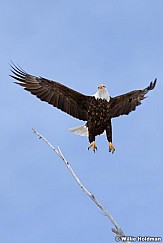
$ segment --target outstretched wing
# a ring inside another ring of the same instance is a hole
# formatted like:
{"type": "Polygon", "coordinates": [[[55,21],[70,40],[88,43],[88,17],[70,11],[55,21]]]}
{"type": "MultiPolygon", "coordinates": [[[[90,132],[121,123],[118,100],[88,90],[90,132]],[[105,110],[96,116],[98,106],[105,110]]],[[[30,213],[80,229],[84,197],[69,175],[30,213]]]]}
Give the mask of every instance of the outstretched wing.
{"type": "Polygon", "coordinates": [[[25,72],[25,71],[13,64],[12,66],[11,64],[11,69],[12,75],[10,75],[10,76],[18,81],[19,82],[14,82],[17,84],[21,86],[26,90],[37,96],[40,100],[47,102],[52,105],[74,117],[85,121],[87,120],[87,109],[89,96],[84,95],[61,84],[57,82],[53,81],[40,77],[36,77],[29,74],[25,72]]]}
{"type": "Polygon", "coordinates": [[[144,89],[142,90],[136,90],[110,99],[109,105],[110,113],[111,117],[117,117],[121,115],[128,115],[130,112],[135,110],[137,106],[139,106],[140,105],[142,100],[146,98],[145,96],[149,91],[154,89],[155,88],[157,79],[156,79],[152,82],[150,82],[150,85],[144,89]]]}

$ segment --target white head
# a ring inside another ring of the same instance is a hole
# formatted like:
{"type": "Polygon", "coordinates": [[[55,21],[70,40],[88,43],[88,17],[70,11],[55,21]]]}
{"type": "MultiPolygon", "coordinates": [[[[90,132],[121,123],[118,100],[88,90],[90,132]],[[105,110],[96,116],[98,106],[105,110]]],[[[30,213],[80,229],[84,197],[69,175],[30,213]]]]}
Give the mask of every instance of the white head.
{"type": "Polygon", "coordinates": [[[98,90],[93,96],[97,99],[101,99],[99,98],[107,100],[109,103],[110,99],[110,96],[108,91],[106,87],[104,86],[106,85],[101,84],[98,86],[98,90]]]}

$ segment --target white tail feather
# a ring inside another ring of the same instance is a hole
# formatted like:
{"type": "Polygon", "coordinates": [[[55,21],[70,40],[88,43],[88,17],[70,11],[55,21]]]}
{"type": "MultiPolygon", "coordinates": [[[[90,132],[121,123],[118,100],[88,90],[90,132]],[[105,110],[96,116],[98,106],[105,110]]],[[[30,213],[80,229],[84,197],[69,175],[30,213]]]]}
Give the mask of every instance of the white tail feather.
{"type": "Polygon", "coordinates": [[[88,130],[87,126],[83,125],[82,126],[74,127],[75,128],[71,128],[68,130],[77,135],[84,136],[88,136],[88,130]]]}
{"type": "MultiPolygon", "coordinates": [[[[84,136],[88,136],[89,135],[88,128],[87,126],[83,125],[81,126],[76,127],[72,128],[69,128],[69,131],[77,135],[84,136]]],[[[103,135],[107,132],[105,130],[101,135],[103,135]]]]}

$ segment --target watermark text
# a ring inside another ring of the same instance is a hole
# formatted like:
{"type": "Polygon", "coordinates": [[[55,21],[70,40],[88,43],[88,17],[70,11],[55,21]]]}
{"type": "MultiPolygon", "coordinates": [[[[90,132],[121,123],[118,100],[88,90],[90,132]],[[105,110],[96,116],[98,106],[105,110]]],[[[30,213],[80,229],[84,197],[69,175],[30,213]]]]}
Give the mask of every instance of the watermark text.
{"type": "Polygon", "coordinates": [[[162,242],[162,237],[158,237],[144,236],[139,236],[135,237],[131,236],[116,236],[115,239],[116,242],[128,242],[126,241],[133,242],[162,242]]]}

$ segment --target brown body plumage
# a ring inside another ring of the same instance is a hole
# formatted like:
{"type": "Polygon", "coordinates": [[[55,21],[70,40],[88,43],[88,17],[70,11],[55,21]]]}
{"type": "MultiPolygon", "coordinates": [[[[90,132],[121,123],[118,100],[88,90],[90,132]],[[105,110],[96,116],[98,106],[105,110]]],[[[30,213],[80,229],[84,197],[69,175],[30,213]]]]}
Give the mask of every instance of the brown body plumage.
{"type": "Polygon", "coordinates": [[[20,68],[17,67],[13,64],[11,67],[12,75],[9,75],[19,82],[15,82],[37,97],[43,101],[45,101],[57,108],[80,120],[86,121],[86,125],[88,128],[90,147],[92,147],[95,152],[96,147],[95,142],[95,137],[101,134],[106,131],[107,138],[109,142],[109,150],[114,152],[115,148],[112,144],[112,132],[111,119],[118,116],[122,115],[126,115],[135,110],[137,106],[141,104],[141,102],[145,97],[145,95],[148,91],[153,90],[156,84],[156,79],[146,88],[142,90],[136,90],[113,98],[109,96],[108,92],[104,85],[99,85],[97,93],[93,96],[89,96],[82,94],[63,85],[57,82],[53,81],[40,77],[36,77],[29,74],[20,68]]]}
{"type": "Polygon", "coordinates": [[[112,142],[112,135],[110,131],[111,127],[111,118],[109,114],[110,111],[109,106],[107,101],[102,99],[95,99],[94,97],[90,97],[92,98],[89,103],[87,117],[87,125],[89,132],[89,139],[90,143],[94,141],[96,136],[102,134],[105,130],[109,141],[110,142],[112,142]]]}

